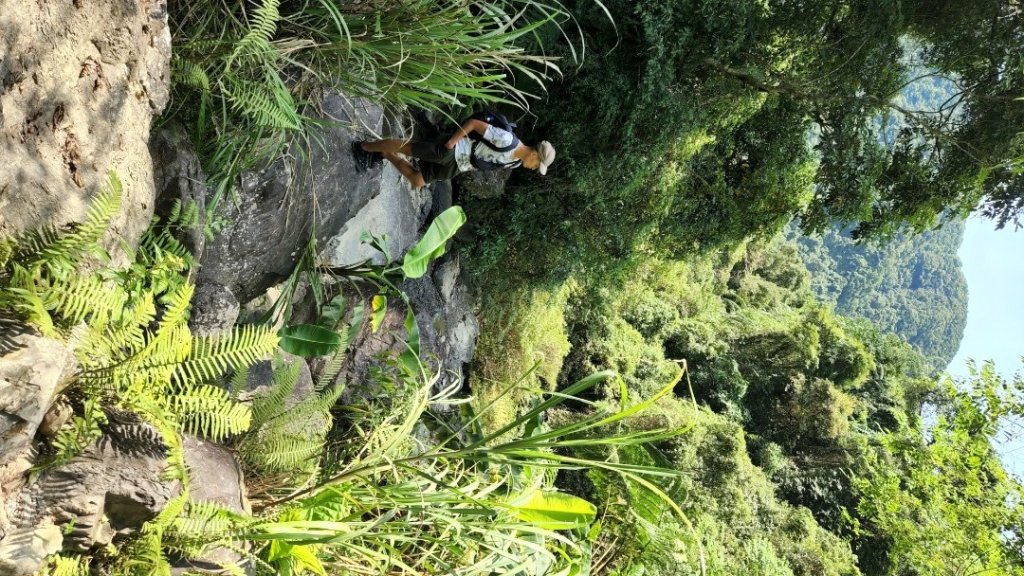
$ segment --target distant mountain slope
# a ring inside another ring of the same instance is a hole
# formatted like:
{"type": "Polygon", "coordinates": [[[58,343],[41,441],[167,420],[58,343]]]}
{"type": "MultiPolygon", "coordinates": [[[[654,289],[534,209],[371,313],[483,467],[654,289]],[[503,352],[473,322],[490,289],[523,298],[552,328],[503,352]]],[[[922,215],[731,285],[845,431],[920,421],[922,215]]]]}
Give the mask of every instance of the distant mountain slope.
{"type": "Polygon", "coordinates": [[[967,313],[967,287],[957,252],[963,238],[964,224],[957,220],[945,224],[942,228],[917,235],[902,235],[883,245],[857,245],[840,230],[834,229],[819,237],[798,236],[794,230],[788,234],[795,243],[812,276],[812,288],[819,298],[832,304],[842,315],[867,318],[883,329],[904,337],[910,344],[927,357],[934,368],[942,370],[955,355],[963,335],[967,313]]]}

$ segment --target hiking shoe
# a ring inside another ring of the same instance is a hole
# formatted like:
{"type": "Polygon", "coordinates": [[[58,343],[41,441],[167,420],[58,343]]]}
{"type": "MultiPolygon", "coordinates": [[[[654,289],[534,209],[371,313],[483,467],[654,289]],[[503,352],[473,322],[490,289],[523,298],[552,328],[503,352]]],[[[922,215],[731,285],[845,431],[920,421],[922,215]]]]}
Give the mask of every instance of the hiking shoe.
{"type": "Polygon", "coordinates": [[[361,141],[352,141],[352,154],[354,159],[357,172],[364,172],[369,169],[379,167],[383,161],[383,156],[379,153],[373,153],[362,150],[361,141]]]}

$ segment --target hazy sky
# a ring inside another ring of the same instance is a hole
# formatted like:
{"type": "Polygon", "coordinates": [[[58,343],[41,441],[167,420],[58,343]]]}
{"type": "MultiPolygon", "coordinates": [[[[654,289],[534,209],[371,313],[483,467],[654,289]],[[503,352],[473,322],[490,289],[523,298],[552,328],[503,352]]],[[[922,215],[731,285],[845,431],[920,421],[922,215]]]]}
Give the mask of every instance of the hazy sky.
{"type": "MultiPolygon", "coordinates": [[[[959,251],[969,290],[967,324],[958,354],[949,365],[948,371],[955,376],[966,376],[966,359],[971,358],[980,363],[986,360],[994,360],[997,370],[1009,379],[1013,373],[1022,369],[1021,356],[1024,356],[1024,229],[1014,232],[1011,227],[997,232],[990,221],[972,217],[967,223],[964,241],[959,251]]],[[[1024,477],[1024,437],[997,447],[1008,467],[1019,476],[1024,477]]]]}

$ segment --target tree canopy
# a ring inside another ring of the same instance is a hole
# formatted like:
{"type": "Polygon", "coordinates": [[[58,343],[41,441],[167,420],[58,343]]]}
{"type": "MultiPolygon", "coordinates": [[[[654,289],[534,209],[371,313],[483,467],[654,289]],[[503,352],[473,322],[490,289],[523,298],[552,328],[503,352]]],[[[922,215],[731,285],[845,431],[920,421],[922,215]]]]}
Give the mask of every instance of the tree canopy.
{"type": "Polygon", "coordinates": [[[967,285],[957,252],[963,239],[964,223],[953,220],[945,223],[941,228],[917,234],[899,233],[884,242],[857,243],[846,230],[834,227],[818,235],[804,237],[791,228],[786,234],[798,245],[800,255],[811,274],[810,285],[818,298],[830,304],[842,315],[869,319],[881,329],[902,336],[922,354],[936,371],[944,370],[959,348],[967,318],[967,285]]]}

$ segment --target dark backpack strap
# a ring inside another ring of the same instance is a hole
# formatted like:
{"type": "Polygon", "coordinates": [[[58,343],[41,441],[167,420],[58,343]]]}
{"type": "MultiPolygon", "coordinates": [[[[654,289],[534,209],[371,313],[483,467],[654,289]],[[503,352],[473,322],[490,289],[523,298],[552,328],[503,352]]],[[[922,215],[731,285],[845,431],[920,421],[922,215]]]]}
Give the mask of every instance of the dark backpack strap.
{"type": "MultiPolygon", "coordinates": [[[[475,155],[475,150],[476,144],[475,142],[471,151],[470,160],[471,164],[480,171],[491,171],[506,168],[516,168],[522,165],[522,160],[517,159],[509,163],[502,164],[480,159],[475,155]]],[[[499,150],[503,152],[508,150],[499,150]]]]}
{"type": "Polygon", "coordinates": [[[477,145],[482,143],[496,152],[508,152],[516,149],[520,143],[519,139],[513,132],[513,140],[509,145],[501,147],[496,146],[484,137],[480,137],[479,139],[474,139],[472,150],[474,154],[477,145]]]}
{"type": "Polygon", "coordinates": [[[507,117],[500,113],[488,110],[484,110],[476,113],[470,116],[470,119],[480,120],[486,123],[503,129],[509,132],[514,132],[517,128],[517,124],[510,121],[507,117]]]}

